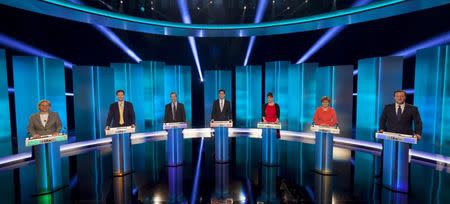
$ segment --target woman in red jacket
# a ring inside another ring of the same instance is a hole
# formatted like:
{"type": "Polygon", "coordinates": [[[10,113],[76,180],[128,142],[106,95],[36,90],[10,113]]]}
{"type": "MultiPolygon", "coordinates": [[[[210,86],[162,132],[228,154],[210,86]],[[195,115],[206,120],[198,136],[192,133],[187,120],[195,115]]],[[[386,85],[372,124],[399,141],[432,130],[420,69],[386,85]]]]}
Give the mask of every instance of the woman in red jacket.
{"type": "MultiPolygon", "coordinates": [[[[273,95],[270,91],[267,95],[267,100],[268,102],[263,105],[262,115],[263,122],[268,123],[280,123],[279,119],[280,117],[280,108],[278,104],[273,101],[273,95]]],[[[281,130],[277,129],[277,138],[280,138],[280,131],[281,130]]]]}
{"type": "Polygon", "coordinates": [[[324,126],[333,126],[337,125],[337,119],[335,110],[329,106],[331,100],[327,96],[323,96],[321,99],[322,106],[316,109],[313,119],[313,121],[315,125],[324,126]]]}

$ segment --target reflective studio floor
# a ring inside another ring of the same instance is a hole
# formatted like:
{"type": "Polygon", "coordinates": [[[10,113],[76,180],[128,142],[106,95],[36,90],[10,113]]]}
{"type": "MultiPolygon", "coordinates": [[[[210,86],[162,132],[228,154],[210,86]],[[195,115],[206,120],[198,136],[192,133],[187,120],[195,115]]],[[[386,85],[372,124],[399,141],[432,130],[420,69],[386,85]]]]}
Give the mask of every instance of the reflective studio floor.
{"type": "Polygon", "coordinates": [[[177,167],[167,167],[165,159],[165,141],[156,141],[133,145],[133,159],[134,173],[123,177],[112,177],[112,159],[110,146],[101,147],[84,151],[72,156],[62,158],[64,182],[68,185],[63,189],[53,194],[42,196],[32,196],[35,192],[35,174],[33,161],[16,169],[0,170],[0,196],[3,204],[8,203],[262,203],[409,203],[450,203],[450,173],[437,167],[411,163],[410,194],[398,194],[384,189],[378,184],[377,169],[377,156],[367,153],[352,151],[334,147],[334,176],[322,176],[312,172],[314,161],[314,145],[290,141],[281,141],[280,146],[280,165],[276,167],[268,167],[260,165],[261,151],[261,140],[247,137],[231,138],[231,163],[217,165],[214,161],[214,144],[211,138],[185,139],[184,165],[177,167]]]}

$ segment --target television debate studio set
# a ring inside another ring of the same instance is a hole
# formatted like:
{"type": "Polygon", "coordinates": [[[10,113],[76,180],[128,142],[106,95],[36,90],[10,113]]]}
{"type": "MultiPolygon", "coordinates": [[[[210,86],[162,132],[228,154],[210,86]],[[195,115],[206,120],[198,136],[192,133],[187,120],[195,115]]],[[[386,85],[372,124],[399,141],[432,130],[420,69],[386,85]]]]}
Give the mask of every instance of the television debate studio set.
{"type": "Polygon", "coordinates": [[[450,203],[450,0],[0,0],[0,203],[48,204],[59,203],[115,203],[119,204],[168,203],[256,204],[269,203],[450,203]]]}

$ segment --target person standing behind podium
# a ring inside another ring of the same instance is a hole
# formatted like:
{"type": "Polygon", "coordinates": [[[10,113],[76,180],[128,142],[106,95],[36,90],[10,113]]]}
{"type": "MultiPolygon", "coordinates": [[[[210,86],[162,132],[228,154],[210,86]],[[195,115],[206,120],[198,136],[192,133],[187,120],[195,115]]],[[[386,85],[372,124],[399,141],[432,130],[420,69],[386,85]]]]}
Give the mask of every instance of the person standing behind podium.
{"type": "Polygon", "coordinates": [[[333,126],[337,125],[337,119],[335,110],[329,106],[330,102],[331,101],[329,97],[325,96],[321,97],[321,102],[322,106],[316,109],[313,119],[313,121],[315,125],[324,126],[333,126]]]}
{"type": "Polygon", "coordinates": [[[164,123],[182,122],[186,122],[186,118],[184,106],[183,104],[178,102],[177,99],[177,95],[175,92],[171,92],[170,95],[171,102],[169,103],[165,106],[164,123]]]}
{"type": "Polygon", "coordinates": [[[123,90],[117,90],[116,92],[116,96],[118,100],[118,101],[111,104],[109,110],[106,122],[106,129],[109,129],[109,127],[117,127],[130,126],[134,127],[135,125],[135,114],[134,109],[132,103],[129,102],[124,100],[124,96],[125,94],[123,90]]]}
{"type": "MultiPolygon", "coordinates": [[[[279,105],[274,102],[273,99],[273,94],[270,92],[268,92],[267,97],[268,102],[263,105],[262,116],[263,122],[268,123],[279,123],[280,113],[280,109],[279,105]]],[[[277,138],[280,138],[280,131],[281,130],[277,129],[277,138]]]]}
{"type": "Polygon", "coordinates": [[[50,101],[46,100],[42,100],[37,104],[39,113],[34,114],[29,118],[29,122],[27,127],[27,131],[30,136],[34,139],[38,138],[43,135],[52,135],[54,136],[58,135],[62,127],[62,123],[57,112],[50,112],[51,105],[50,101]]]}
{"type": "Polygon", "coordinates": [[[230,102],[231,101],[225,100],[225,90],[221,89],[220,91],[219,89],[219,99],[215,100],[213,103],[213,105],[211,115],[211,120],[214,121],[225,121],[232,120],[232,112],[230,102]]]}
{"type": "Polygon", "coordinates": [[[420,115],[417,107],[409,104],[405,103],[406,97],[406,92],[403,90],[399,90],[394,92],[394,97],[395,103],[391,104],[385,106],[382,114],[380,119],[379,128],[379,132],[382,133],[385,131],[390,132],[410,135],[414,135],[419,141],[421,139],[422,131],[422,123],[420,115]],[[414,131],[412,125],[414,120],[414,131]]]}

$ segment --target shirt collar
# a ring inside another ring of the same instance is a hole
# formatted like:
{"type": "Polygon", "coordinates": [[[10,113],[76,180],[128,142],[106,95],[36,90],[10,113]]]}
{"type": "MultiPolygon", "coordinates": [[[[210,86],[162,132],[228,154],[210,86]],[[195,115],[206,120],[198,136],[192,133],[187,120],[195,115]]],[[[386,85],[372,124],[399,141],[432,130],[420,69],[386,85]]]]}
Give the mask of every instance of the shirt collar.
{"type": "Polygon", "coordinates": [[[404,108],[406,103],[401,104],[395,103],[396,108],[400,107],[399,106],[403,109],[404,108]]]}

